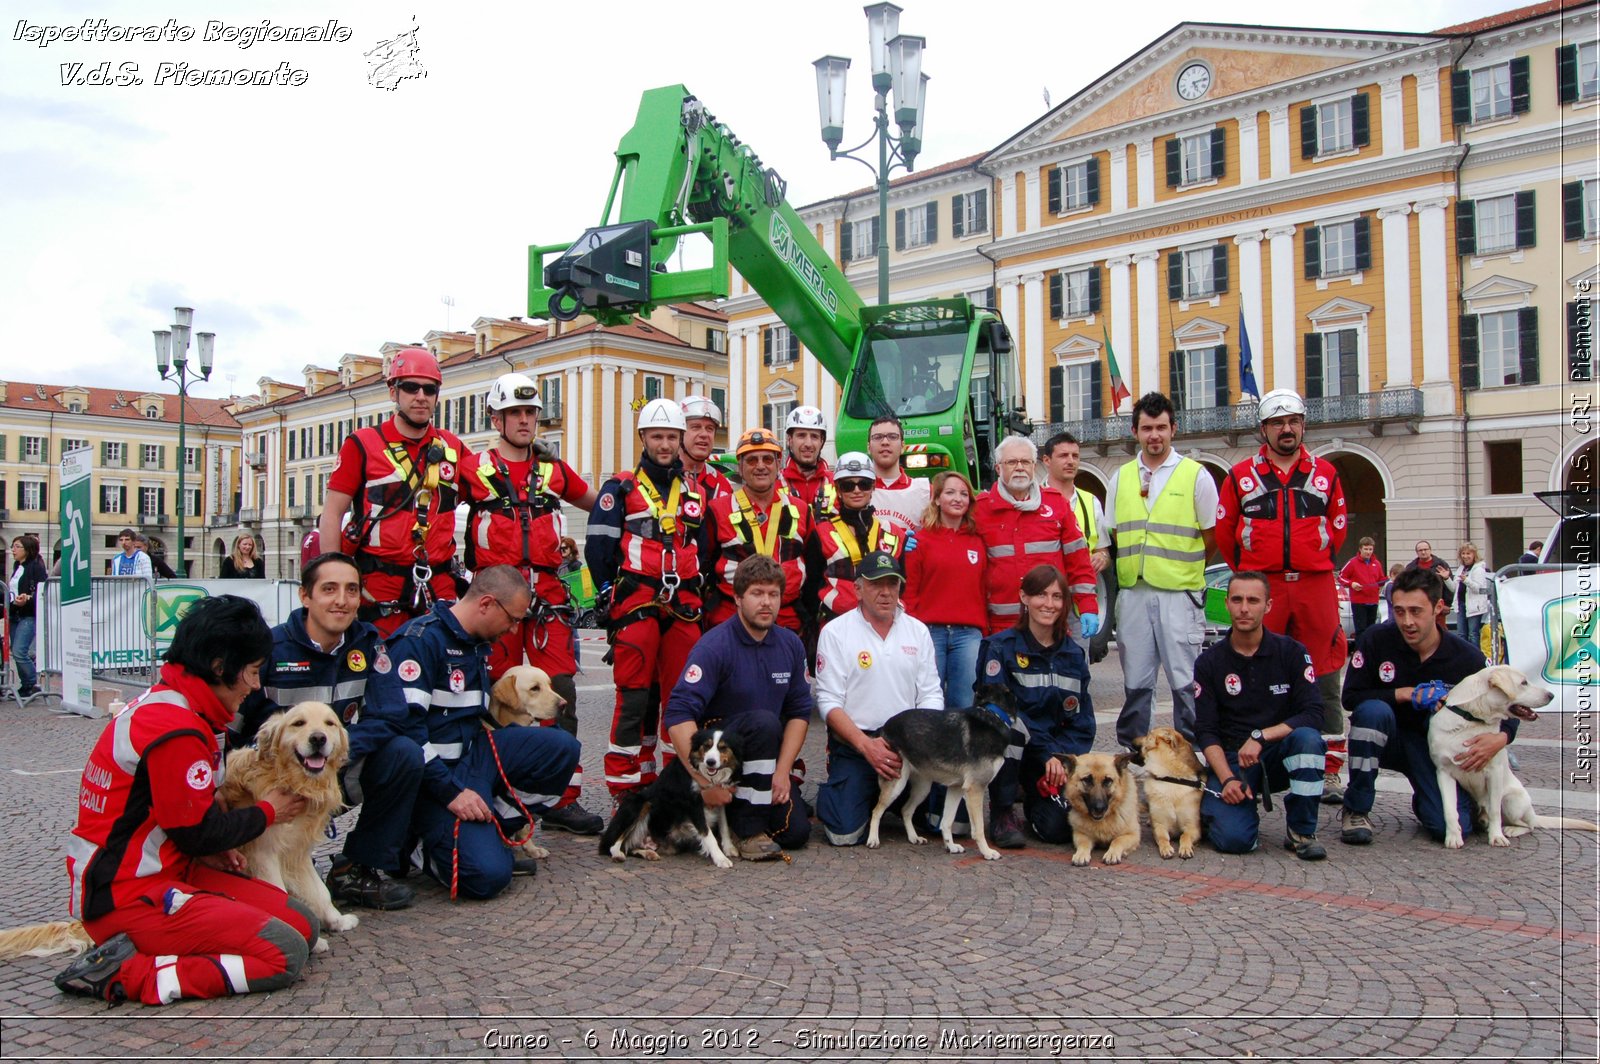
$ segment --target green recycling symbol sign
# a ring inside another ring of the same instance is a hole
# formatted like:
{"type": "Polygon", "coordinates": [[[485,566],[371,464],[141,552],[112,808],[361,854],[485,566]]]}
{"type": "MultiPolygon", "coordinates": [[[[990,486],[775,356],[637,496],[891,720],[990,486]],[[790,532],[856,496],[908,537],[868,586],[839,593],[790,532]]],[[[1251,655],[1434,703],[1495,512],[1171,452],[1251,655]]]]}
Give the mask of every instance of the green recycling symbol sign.
{"type": "Polygon", "coordinates": [[[1600,645],[1595,642],[1596,601],[1593,594],[1566,596],[1548,601],[1544,607],[1543,622],[1546,656],[1542,677],[1548,683],[1578,686],[1592,686],[1600,683],[1600,645]]]}

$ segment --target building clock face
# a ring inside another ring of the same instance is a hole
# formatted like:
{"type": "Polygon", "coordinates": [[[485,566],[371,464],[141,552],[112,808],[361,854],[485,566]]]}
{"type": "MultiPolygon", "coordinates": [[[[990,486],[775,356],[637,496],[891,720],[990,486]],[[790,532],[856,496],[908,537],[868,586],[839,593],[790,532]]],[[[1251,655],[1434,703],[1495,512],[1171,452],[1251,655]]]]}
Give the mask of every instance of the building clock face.
{"type": "Polygon", "coordinates": [[[1192,101],[1198,99],[1206,93],[1211,85],[1211,72],[1205,64],[1197,62],[1184,67],[1179,73],[1176,84],[1177,92],[1183,99],[1192,101]]]}

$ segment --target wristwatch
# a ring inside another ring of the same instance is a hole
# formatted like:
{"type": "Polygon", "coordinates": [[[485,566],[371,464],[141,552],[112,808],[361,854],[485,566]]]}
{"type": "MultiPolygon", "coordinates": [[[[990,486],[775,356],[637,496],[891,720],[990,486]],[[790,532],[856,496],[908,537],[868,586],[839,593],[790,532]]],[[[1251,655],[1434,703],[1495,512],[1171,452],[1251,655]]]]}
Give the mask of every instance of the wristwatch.
{"type": "Polygon", "coordinates": [[[1266,741],[1261,729],[1255,729],[1250,732],[1250,738],[1259,744],[1264,745],[1266,741]]]}

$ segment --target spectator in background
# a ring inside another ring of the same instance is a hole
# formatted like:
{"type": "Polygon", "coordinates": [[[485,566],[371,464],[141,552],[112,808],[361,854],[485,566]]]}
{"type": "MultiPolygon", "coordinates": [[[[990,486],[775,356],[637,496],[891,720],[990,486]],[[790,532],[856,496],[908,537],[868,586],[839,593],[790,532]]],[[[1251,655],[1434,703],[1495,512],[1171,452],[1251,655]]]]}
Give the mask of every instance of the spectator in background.
{"type": "Polygon", "coordinates": [[[124,528],[119,534],[119,544],[122,552],[112,558],[110,574],[116,576],[135,576],[147,579],[153,579],[154,571],[148,554],[139,547],[140,534],[131,528],[124,528]]]}
{"type": "Polygon", "coordinates": [[[1470,542],[1462,544],[1458,551],[1459,564],[1452,573],[1453,595],[1457,618],[1457,632],[1473,647],[1479,646],[1481,633],[1486,620],[1488,609],[1489,575],[1479,556],[1478,548],[1470,542]]]}
{"type": "Polygon", "coordinates": [[[903,599],[907,612],[928,626],[933,641],[935,661],[948,709],[972,706],[979,649],[986,623],[985,588],[986,548],[972,515],[973,493],[969,482],[958,472],[948,471],[937,474],[931,481],[932,498],[918,532],[918,549],[905,556],[907,583],[903,599]]]}
{"type": "Polygon", "coordinates": [[[1392,612],[1392,597],[1394,580],[1407,568],[1400,563],[1393,563],[1389,569],[1389,577],[1382,587],[1381,596],[1382,604],[1380,622],[1388,620],[1392,612]]]}
{"type": "Polygon", "coordinates": [[[221,562],[221,578],[228,579],[248,578],[253,579],[265,579],[265,560],[258,555],[255,537],[248,533],[242,533],[233,540],[231,554],[221,562]]]}
{"type": "Polygon", "coordinates": [[[569,536],[563,536],[561,540],[560,552],[562,559],[558,567],[558,573],[563,575],[580,570],[584,565],[579,555],[575,540],[569,536]]]}
{"type": "Polygon", "coordinates": [[[33,650],[36,631],[36,613],[35,602],[38,586],[49,577],[39,556],[39,539],[32,533],[13,538],[11,545],[13,568],[8,585],[10,641],[18,676],[17,696],[27,698],[40,693],[33,650]]]}
{"type": "Polygon", "coordinates": [[[63,551],[61,543],[58,542],[53,548],[52,557],[52,562],[50,568],[50,576],[55,577],[60,577],[61,559],[63,551]]]}
{"type": "Polygon", "coordinates": [[[1375,557],[1375,540],[1368,536],[1361,538],[1357,555],[1349,560],[1339,573],[1339,582],[1348,590],[1355,637],[1359,638],[1366,629],[1377,622],[1378,606],[1382,590],[1385,586],[1384,571],[1381,561],[1375,557]]]}
{"type": "Polygon", "coordinates": [[[1543,550],[1543,541],[1539,540],[1535,540],[1530,543],[1526,552],[1519,556],[1518,562],[1521,564],[1538,564],[1543,550]]]}
{"type": "Polygon", "coordinates": [[[1438,576],[1448,584],[1451,580],[1451,568],[1449,563],[1433,554],[1430,542],[1425,541],[1418,541],[1415,547],[1416,556],[1406,565],[1405,569],[1423,569],[1435,572],[1438,576]]]}
{"type": "Polygon", "coordinates": [[[175,579],[177,574],[166,561],[166,552],[164,543],[157,539],[154,546],[148,537],[141,533],[137,536],[139,547],[148,553],[155,576],[162,579],[175,579]]]}

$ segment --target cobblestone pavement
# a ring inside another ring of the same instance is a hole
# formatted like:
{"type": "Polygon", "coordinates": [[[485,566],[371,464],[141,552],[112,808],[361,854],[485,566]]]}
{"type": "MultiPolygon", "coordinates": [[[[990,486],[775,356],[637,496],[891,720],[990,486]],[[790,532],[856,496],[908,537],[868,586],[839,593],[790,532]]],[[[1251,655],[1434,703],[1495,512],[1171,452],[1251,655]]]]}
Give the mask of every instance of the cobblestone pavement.
{"type": "MultiPolygon", "coordinates": [[[[1193,861],[1161,861],[1148,837],[1123,866],[1072,868],[1065,849],[1035,844],[993,863],[908,844],[893,830],[879,852],[812,845],[793,860],[716,869],[698,855],[617,865],[596,855],[594,840],[547,834],[552,857],[493,902],[452,904],[443,888],[418,883],[419,903],[405,912],[369,913],[286,992],[216,1001],[114,1009],[57,994],[49,981],[64,957],[0,964],[0,1058],[401,1059],[1013,1060],[1043,1058],[1596,1059],[1597,841],[1592,833],[1539,831],[1496,850],[1476,835],[1462,852],[1447,852],[1417,831],[1402,778],[1393,777],[1378,794],[1373,846],[1341,846],[1336,809],[1323,809],[1328,861],[1307,865],[1280,848],[1282,810],[1266,815],[1260,853],[1223,857],[1203,845],[1193,861]]],[[[0,707],[0,843],[0,926],[61,918],[66,887],[60,852],[85,754],[101,725],[34,705],[0,707]]],[[[1549,716],[1522,730],[1521,772],[1542,811],[1595,817],[1595,784],[1573,780],[1577,746],[1569,717],[1549,716]]],[[[598,642],[586,642],[579,710],[591,809],[609,813],[600,767],[612,697],[598,642]]],[[[1109,748],[1121,677],[1115,655],[1094,669],[1102,748],[1109,748]]],[[[818,723],[807,746],[808,798],[825,771],[818,723]]]]}

